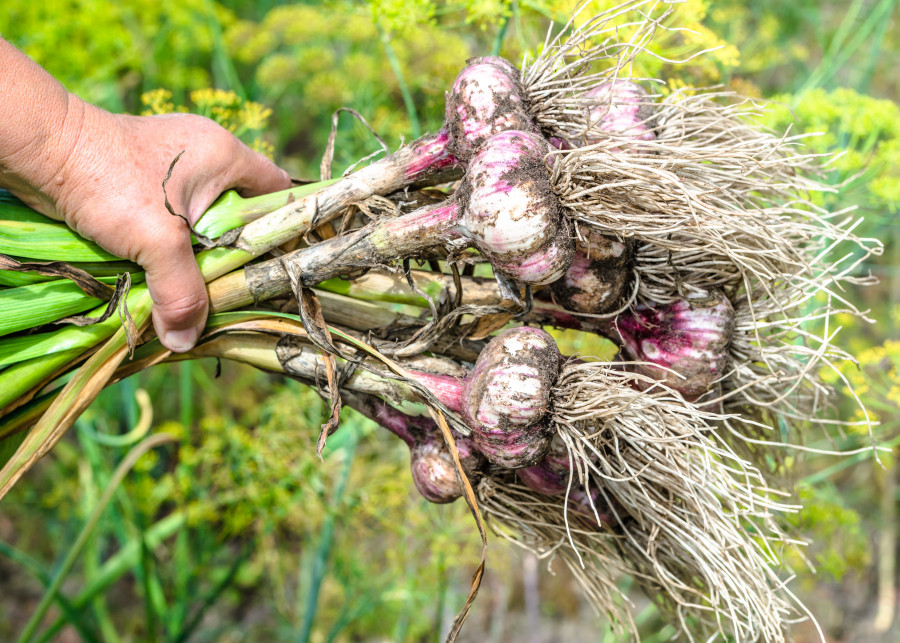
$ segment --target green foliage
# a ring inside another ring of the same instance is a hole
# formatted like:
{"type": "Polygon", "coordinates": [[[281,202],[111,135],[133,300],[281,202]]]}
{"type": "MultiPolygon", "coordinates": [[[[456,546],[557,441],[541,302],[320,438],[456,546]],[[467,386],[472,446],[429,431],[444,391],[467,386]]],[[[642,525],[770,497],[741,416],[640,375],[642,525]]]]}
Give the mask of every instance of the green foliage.
{"type": "MultiPolygon", "coordinates": [[[[797,494],[799,502],[803,504],[803,509],[797,514],[792,515],[790,521],[799,534],[816,534],[811,550],[803,552],[813,563],[819,572],[840,580],[848,571],[861,569],[871,562],[865,528],[858,511],[847,506],[847,500],[832,483],[813,486],[801,486],[797,494]]],[[[791,561],[796,569],[803,566],[802,561],[791,561]]],[[[797,556],[796,550],[792,555],[797,556]]]]}
{"type": "Polygon", "coordinates": [[[706,22],[707,26],[729,43],[740,43],[742,65],[732,70],[733,75],[752,79],[766,94],[825,86],[831,88],[846,86],[883,95],[897,95],[898,86],[896,76],[891,69],[900,52],[900,42],[887,36],[896,26],[896,0],[880,0],[876,2],[799,0],[784,3],[780,0],[761,0],[754,2],[739,0],[719,0],[711,6],[706,22]]]}
{"type": "MultiPolygon", "coordinates": [[[[326,406],[314,392],[291,382],[272,382],[250,369],[230,368],[221,384],[229,399],[214,394],[198,425],[183,424],[183,410],[165,401],[173,382],[183,382],[179,405],[192,404],[195,392],[213,384],[201,365],[184,364],[142,374],[139,378],[153,392],[155,412],[171,418],[154,422],[153,432],[174,435],[178,445],[149,453],[139,460],[114,504],[106,511],[88,551],[74,571],[80,580],[69,597],[87,624],[107,619],[106,628],[118,637],[140,636],[154,622],[170,641],[189,631],[196,615],[216,605],[216,628],[242,628],[244,640],[297,638],[309,608],[306,602],[325,524],[333,522],[329,559],[319,562],[320,597],[311,615],[314,635],[364,636],[402,621],[410,637],[427,636],[441,620],[435,601],[474,566],[468,547],[476,539],[464,503],[438,509],[418,497],[411,484],[407,446],[356,414],[347,412],[339,432],[330,437],[322,462],[315,454],[315,442],[326,406]],[[82,604],[77,596],[105,575],[102,552],[115,551],[173,517],[179,517],[178,529],[166,547],[151,548],[143,561],[136,557],[113,580],[121,584],[127,571],[136,575],[138,600],[122,606],[112,593],[82,604]],[[246,593],[267,597],[264,622],[244,624],[233,614],[246,593]],[[335,495],[342,469],[349,473],[342,494],[335,495]]],[[[45,483],[18,486],[4,502],[5,516],[24,526],[10,544],[26,550],[47,568],[55,553],[36,529],[47,519],[55,542],[67,542],[58,530],[77,532],[94,507],[111,473],[130,444],[116,441],[137,417],[131,396],[136,383],[129,381],[105,392],[78,424],[77,444],[67,442],[55,451],[45,483]]],[[[13,632],[0,625],[0,637],[7,641],[13,632]]]]}
{"type": "MultiPolygon", "coordinates": [[[[417,12],[417,7],[433,5],[420,2],[409,8],[382,1],[370,7],[338,3],[325,13],[321,7],[301,5],[275,7],[258,22],[241,20],[225,31],[225,43],[241,74],[252,78],[251,85],[259,101],[275,107],[280,145],[301,153],[314,168],[327,136],[330,115],[341,106],[351,106],[364,114],[374,129],[393,144],[410,135],[411,121],[403,102],[402,92],[407,87],[418,112],[427,116],[425,126],[434,129],[441,121],[443,92],[455,76],[462,62],[473,53],[466,42],[458,35],[434,25],[430,11],[417,12]],[[402,79],[394,72],[386,50],[387,42],[402,71],[402,79]]],[[[373,140],[360,129],[354,139],[339,138],[338,159],[345,164],[358,157],[373,140]]]]}
{"type": "Polygon", "coordinates": [[[135,108],[140,92],[157,87],[171,88],[180,98],[187,90],[211,86],[217,79],[212,63],[216,47],[215,31],[210,25],[226,27],[234,21],[233,14],[216,3],[206,0],[130,0],[114,3],[97,0],[74,0],[64,3],[57,0],[35,0],[26,2],[9,3],[0,14],[0,33],[35,59],[72,91],[90,101],[112,109],[135,108]]]}
{"type": "Polygon", "coordinates": [[[833,90],[815,89],[795,95],[782,95],[774,99],[773,109],[766,114],[767,124],[777,131],[783,131],[792,124],[796,133],[822,133],[804,140],[804,144],[813,153],[843,153],[831,163],[829,182],[836,185],[845,184],[840,194],[842,204],[863,206],[869,227],[874,231],[895,220],[900,207],[900,106],[893,101],[871,97],[846,88],[833,90]]]}

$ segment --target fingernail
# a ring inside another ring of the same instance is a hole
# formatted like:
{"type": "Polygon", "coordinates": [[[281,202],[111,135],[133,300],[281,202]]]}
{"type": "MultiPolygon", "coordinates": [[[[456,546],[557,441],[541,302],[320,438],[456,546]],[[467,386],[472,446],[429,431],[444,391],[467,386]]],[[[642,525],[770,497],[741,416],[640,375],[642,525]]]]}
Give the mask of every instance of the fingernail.
{"type": "Polygon", "coordinates": [[[173,330],[167,331],[164,336],[162,343],[171,350],[175,352],[185,352],[189,350],[195,345],[198,338],[198,331],[194,328],[187,328],[189,329],[173,330]]]}

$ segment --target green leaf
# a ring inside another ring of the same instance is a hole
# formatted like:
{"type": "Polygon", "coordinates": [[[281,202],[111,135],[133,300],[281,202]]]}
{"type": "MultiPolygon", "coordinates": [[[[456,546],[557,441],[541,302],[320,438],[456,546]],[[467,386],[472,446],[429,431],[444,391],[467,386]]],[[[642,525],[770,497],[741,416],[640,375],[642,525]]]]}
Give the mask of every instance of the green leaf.
{"type": "MultiPolygon", "coordinates": [[[[103,302],[99,299],[86,295],[73,281],[64,278],[48,282],[0,290],[0,336],[30,328],[36,328],[43,325],[96,307],[103,302]]],[[[103,277],[98,280],[110,285],[116,284],[116,277],[103,277]]],[[[134,278],[143,280],[143,272],[134,278]]]]}
{"type": "Polygon", "coordinates": [[[94,243],[86,240],[64,224],[54,222],[50,219],[36,213],[44,221],[36,221],[29,217],[20,220],[7,216],[6,212],[0,211],[0,253],[44,261],[73,261],[82,262],[105,261],[117,261],[121,259],[107,252],[94,243]]]}
{"type": "MultiPolygon", "coordinates": [[[[96,278],[107,277],[113,277],[126,272],[132,273],[132,282],[139,280],[138,275],[142,272],[142,268],[133,262],[125,261],[111,261],[107,262],[67,262],[74,268],[85,271],[96,278]]],[[[0,270],[0,286],[18,287],[55,280],[54,276],[38,274],[33,272],[22,272],[6,270],[0,270]]],[[[29,261],[25,258],[12,257],[25,261],[29,261]]]]}
{"type": "MultiPolygon", "coordinates": [[[[116,314],[102,322],[84,327],[69,326],[55,331],[25,336],[13,336],[0,340],[0,367],[15,364],[37,357],[75,349],[86,349],[111,336],[121,325],[121,321],[116,314]]],[[[149,305],[149,295],[145,285],[140,284],[131,290],[127,298],[127,304],[136,320],[135,307],[144,305],[140,302],[146,299],[149,305]]],[[[99,315],[105,310],[105,306],[93,310],[90,314],[99,315]]],[[[5,375],[5,370],[0,376],[5,375]]]]}

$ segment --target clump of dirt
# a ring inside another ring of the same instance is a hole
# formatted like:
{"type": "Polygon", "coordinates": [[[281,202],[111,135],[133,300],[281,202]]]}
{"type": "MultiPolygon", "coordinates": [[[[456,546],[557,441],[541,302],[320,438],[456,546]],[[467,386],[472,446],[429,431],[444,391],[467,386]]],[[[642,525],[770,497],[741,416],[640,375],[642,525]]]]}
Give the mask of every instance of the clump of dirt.
{"type": "Polygon", "coordinates": [[[558,304],[571,311],[594,314],[601,314],[613,311],[621,307],[625,302],[625,293],[633,270],[635,242],[629,239],[623,243],[608,237],[592,234],[587,243],[576,242],[576,253],[571,266],[564,277],[550,285],[555,300],[558,304]]]}

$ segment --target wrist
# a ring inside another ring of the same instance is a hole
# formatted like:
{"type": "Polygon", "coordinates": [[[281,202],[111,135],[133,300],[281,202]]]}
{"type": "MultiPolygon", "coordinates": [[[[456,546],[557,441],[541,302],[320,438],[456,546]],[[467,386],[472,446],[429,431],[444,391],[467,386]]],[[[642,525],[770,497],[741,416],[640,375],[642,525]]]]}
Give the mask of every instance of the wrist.
{"type": "Polygon", "coordinates": [[[71,172],[76,165],[80,172],[85,160],[79,157],[94,154],[106,143],[112,151],[109,129],[113,124],[108,113],[81,100],[72,94],[35,62],[0,37],[0,86],[3,90],[0,100],[0,188],[7,188],[37,210],[57,218],[63,209],[57,202],[71,190],[71,184],[79,181],[71,172]]]}
{"type": "Polygon", "coordinates": [[[50,216],[63,218],[70,206],[69,197],[91,187],[79,179],[82,174],[90,175],[92,169],[97,166],[101,150],[111,151],[109,113],[85,102],[73,94],[67,94],[64,106],[51,114],[45,113],[39,119],[40,124],[29,140],[11,160],[8,164],[9,189],[32,207],[50,216]]]}
{"type": "Polygon", "coordinates": [[[0,38],[0,84],[3,88],[3,94],[0,98],[0,186],[28,196],[36,195],[41,185],[47,182],[47,173],[61,166],[59,158],[63,144],[62,133],[70,129],[67,124],[71,116],[78,116],[77,101],[51,76],[33,61],[0,38]]]}
{"type": "Polygon", "coordinates": [[[37,209],[48,214],[55,214],[55,203],[58,195],[54,187],[59,182],[67,163],[78,143],[85,113],[84,104],[75,96],[67,93],[61,105],[49,113],[39,114],[35,119],[36,126],[30,139],[12,159],[8,165],[12,175],[19,183],[12,191],[23,191],[27,201],[35,200],[42,206],[37,209]]]}

